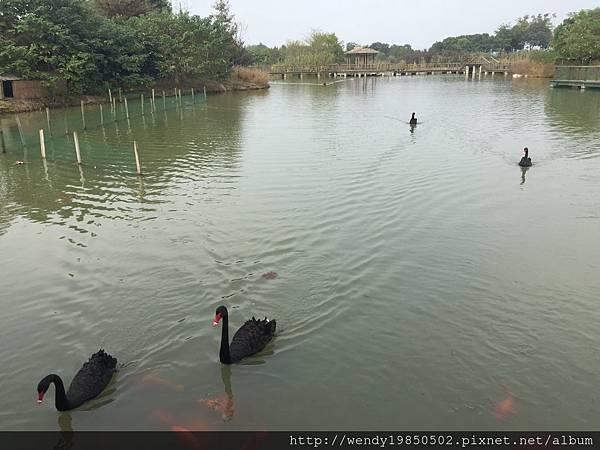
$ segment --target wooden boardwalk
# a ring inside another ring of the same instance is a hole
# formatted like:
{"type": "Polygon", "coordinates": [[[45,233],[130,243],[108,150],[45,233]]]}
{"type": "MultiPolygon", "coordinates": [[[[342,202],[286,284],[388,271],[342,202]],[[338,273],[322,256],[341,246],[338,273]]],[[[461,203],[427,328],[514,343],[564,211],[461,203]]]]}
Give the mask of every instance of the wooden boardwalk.
{"type": "Polygon", "coordinates": [[[600,88],[600,66],[556,66],[555,75],[551,83],[553,87],[576,87],[581,89],[590,88],[600,88]]]}
{"type": "Polygon", "coordinates": [[[338,64],[321,66],[273,65],[268,72],[272,75],[280,76],[284,79],[295,76],[301,78],[307,75],[313,75],[319,77],[336,77],[397,76],[424,74],[428,75],[435,74],[463,74],[468,76],[478,74],[492,74],[499,73],[507,75],[511,72],[508,65],[496,64],[431,63],[419,64],[384,63],[376,64],[338,64]]]}

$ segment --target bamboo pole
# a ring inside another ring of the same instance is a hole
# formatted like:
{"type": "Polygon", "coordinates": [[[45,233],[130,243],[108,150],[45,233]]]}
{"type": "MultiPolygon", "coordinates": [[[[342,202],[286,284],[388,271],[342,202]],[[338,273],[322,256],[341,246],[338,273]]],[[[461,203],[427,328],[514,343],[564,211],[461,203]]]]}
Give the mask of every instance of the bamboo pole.
{"type": "Polygon", "coordinates": [[[127,97],[124,97],[124,101],[126,113],[126,118],[129,119],[129,115],[128,106],[127,97]]]}
{"type": "Polygon", "coordinates": [[[73,132],[73,136],[75,145],[76,156],[78,165],[81,165],[82,163],[81,158],[80,147],[77,132],[75,132],[77,131],[73,132]]]}
{"type": "Polygon", "coordinates": [[[206,86],[205,85],[203,89],[204,95],[205,100],[207,97],[206,86]]]}
{"type": "Polygon", "coordinates": [[[113,110],[113,120],[116,121],[117,114],[116,111],[116,98],[113,98],[112,108],[113,110]]]}
{"type": "Polygon", "coordinates": [[[46,107],[45,110],[46,110],[46,114],[48,130],[50,137],[52,137],[52,132],[50,122],[50,112],[49,107],[46,107]]]}
{"type": "Polygon", "coordinates": [[[194,88],[191,88],[191,91],[192,103],[195,103],[194,90],[194,88]]]}
{"type": "Polygon", "coordinates": [[[109,100],[109,102],[112,106],[113,100],[111,90],[112,89],[108,88],[109,100]]]}
{"type": "Polygon", "coordinates": [[[122,100],[122,90],[123,89],[119,88],[119,101],[121,104],[122,100]]]}
{"type": "Polygon", "coordinates": [[[103,111],[103,107],[101,103],[99,106],[100,110],[100,114],[101,126],[104,126],[104,120],[103,111]]]}
{"type": "Polygon", "coordinates": [[[162,91],[163,105],[164,110],[166,110],[166,94],[164,90],[162,91]]]}
{"type": "Polygon", "coordinates": [[[152,97],[153,111],[156,111],[155,102],[155,90],[153,87],[152,92],[152,97]]]}
{"type": "Polygon", "coordinates": [[[86,129],[85,114],[84,106],[84,102],[85,101],[81,100],[81,107],[82,119],[83,127],[84,131],[86,129]]]}
{"type": "Polygon", "coordinates": [[[141,175],[141,168],[138,151],[136,142],[134,139],[133,143],[134,153],[136,165],[136,171],[138,175],[141,175]]]}
{"type": "Polygon", "coordinates": [[[46,153],[44,135],[44,130],[40,128],[39,133],[40,143],[40,147],[41,155],[42,159],[46,159],[46,153]]]}
{"type": "Polygon", "coordinates": [[[144,113],[144,96],[142,92],[141,97],[141,114],[143,117],[144,113]]]}

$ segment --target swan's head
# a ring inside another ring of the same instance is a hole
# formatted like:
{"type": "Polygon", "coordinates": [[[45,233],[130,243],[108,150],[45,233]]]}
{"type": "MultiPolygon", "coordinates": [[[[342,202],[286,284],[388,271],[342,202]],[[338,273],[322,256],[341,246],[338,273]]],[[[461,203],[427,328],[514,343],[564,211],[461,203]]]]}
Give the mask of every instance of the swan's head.
{"type": "Polygon", "coordinates": [[[225,306],[222,305],[217,308],[214,319],[213,320],[213,326],[217,326],[222,318],[227,316],[228,312],[225,306]]]}
{"type": "Polygon", "coordinates": [[[42,403],[44,396],[48,389],[51,382],[51,376],[47,376],[39,382],[37,388],[38,396],[37,403],[42,403]]]}
{"type": "Polygon", "coordinates": [[[528,155],[528,149],[526,146],[524,149],[524,153],[527,158],[528,155]]]}

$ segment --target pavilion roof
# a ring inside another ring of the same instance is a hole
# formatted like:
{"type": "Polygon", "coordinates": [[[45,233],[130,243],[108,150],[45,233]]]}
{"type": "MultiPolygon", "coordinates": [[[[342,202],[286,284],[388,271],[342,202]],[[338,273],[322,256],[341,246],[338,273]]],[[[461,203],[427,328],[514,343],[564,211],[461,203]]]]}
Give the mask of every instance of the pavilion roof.
{"type": "Polygon", "coordinates": [[[347,55],[359,55],[372,54],[376,54],[380,53],[378,51],[368,47],[356,46],[358,47],[354,47],[352,50],[344,52],[347,55]]]}

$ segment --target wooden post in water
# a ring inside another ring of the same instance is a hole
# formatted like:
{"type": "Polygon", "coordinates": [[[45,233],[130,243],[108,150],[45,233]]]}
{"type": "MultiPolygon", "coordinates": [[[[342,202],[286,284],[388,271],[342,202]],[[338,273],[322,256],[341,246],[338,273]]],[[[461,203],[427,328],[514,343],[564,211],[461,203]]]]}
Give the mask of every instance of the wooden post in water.
{"type": "Polygon", "coordinates": [[[128,108],[127,97],[124,97],[124,101],[126,113],[126,118],[129,119],[129,113],[128,108]]]}
{"type": "Polygon", "coordinates": [[[113,100],[111,90],[112,89],[108,88],[109,100],[109,102],[112,106],[113,100]]]}
{"type": "Polygon", "coordinates": [[[206,86],[205,85],[203,89],[204,95],[205,100],[207,97],[206,86]]]}
{"type": "Polygon", "coordinates": [[[52,137],[52,133],[50,123],[50,112],[49,107],[47,107],[45,108],[46,112],[46,116],[47,120],[48,131],[50,135],[50,137],[52,137]]]}
{"type": "Polygon", "coordinates": [[[76,156],[78,165],[82,165],[80,150],[79,142],[77,132],[75,132],[77,131],[73,132],[73,136],[75,145],[76,156]]]}
{"type": "Polygon", "coordinates": [[[44,135],[44,131],[45,130],[41,129],[39,131],[40,143],[40,147],[42,160],[46,158],[46,153],[44,135]]]}
{"type": "Polygon", "coordinates": [[[119,88],[119,101],[121,104],[122,100],[122,90],[123,89],[119,88]]]}
{"type": "Polygon", "coordinates": [[[141,114],[143,117],[144,113],[144,96],[142,92],[141,97],[141,114]]]}
{"type": "Polygon", "coordinates": [[[99,104],[100,112],[100,116],[101,126],[104,126],[103,108],[102,104],[99,104]]]}
{"type": "Polygon", "coordinates": [[[84,102],[85,101],[81,100],[81,110],[82,116],[83,130],[87,129],[86,128],[85,115],[84,106],[84,102]]]}
{"type": "Polygon", "coordinates": [[[117,115],[116,110],[116,98],[113,98],[112,108],[113,110],[113,120],[116,121],[117,119],[116,120],[117,115]]]}
{"type": "Polygon", "coordinates": [[[6,153],[5,143],[4,138],[3,130],[0,129],[0,145],[2,149],[2,153],[6,153]]]}
{"type": "Polygon", "coordinates": [[[192,103],[195,103],[194,92],[194,88],[191,88],[191,91],[192,103]]]}
{"type": "Polygon", "coordinates": [[[166,94],[164,90],[162,91],[163,105],[163,109],[166,110],[166,94]]]}
{"type": "Polygon", "coordinates": [[[18,115],[16,115],[16,120],[20,137],[21,142],[23,147],[26,147],[26,143],[25,142],[20,119],[18,115]]]}
{"type": "Polygon", "coordinates": [[[136,171],[138,175],[141,175],[141,168],[138,151],[136,142],[134,139],[133,143],[134,153],[136,165],[136,171]]]}
{"type": "Polygon", "coordinates": [[[153,87],[152,92],[152,99],[153,109],[154,113],[156,111],[155,100],[155,90],[153,87]]]}
{"type": "Polygon", "coordinates": [[[180,88],[179,90],[179,101],[181,105],[182,101],[182,95],[181,97],[182,92],[180,88]]]}

